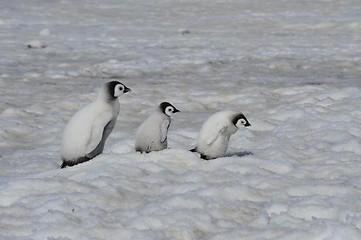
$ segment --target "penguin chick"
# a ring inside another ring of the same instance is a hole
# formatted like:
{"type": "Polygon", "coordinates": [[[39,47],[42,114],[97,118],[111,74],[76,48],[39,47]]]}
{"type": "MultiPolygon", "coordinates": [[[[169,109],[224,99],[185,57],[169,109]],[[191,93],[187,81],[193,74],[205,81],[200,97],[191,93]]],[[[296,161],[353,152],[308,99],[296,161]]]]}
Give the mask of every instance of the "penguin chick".
{"type": "Polygon", "coordinates": [[[135,150],[142,153],[144,152],[148,153],[152,151],[158,151],[167,148],[167,134],[171,121],[171,116],[175,113],[180,111],[173,106],[173,105],[168,102],[162,102],[154,113],[147,118],[140,126],[136,136],[135,150]]]}
{"type": "Polygon", "coordinates": [[[227,150],[230,137],[242,126],[247,127],[251,125],[243,114],[231,111],[220,111],[210,116],[205,122],[202,126],[198,136],[197,147],[189,151],[200,153],[202,159],[208,160],[224,156],[227,150]]]}
{"type": "Polygon", "coordinates": [[[72,166],[89,160],[102,153],[105,142],[115,125],[120,109],[119,101],[116,99],[121,95],[132,90],[123,84],[117,81],[112,81],[105,84],[100,90],[95,101],[85,106],[75,113],[66,126],[63,133],[61,152],[61,158],[63,161],[61,168],[68,166],[72,166]]]}

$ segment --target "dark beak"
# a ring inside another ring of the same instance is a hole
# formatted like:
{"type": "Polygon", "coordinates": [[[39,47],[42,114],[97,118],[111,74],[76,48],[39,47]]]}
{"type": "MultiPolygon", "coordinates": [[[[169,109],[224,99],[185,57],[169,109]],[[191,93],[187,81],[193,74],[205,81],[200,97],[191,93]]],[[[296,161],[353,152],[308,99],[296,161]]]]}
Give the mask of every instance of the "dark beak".
{"type": "Polygon", "coordinates": [[[251,125],[248,121],[245,125],[245,127],[251,126],[251,125]]]}
{"type": "Polygon", "coordinates": [[[126,93],[132,91],[130,88],[126,87],[125,86],[124,93],[126,93]]]}
{"type": "Polygon", "coordinates": [[[175,108],[173,112],[174,113],[179,112],[181,111],[175,108]]]}

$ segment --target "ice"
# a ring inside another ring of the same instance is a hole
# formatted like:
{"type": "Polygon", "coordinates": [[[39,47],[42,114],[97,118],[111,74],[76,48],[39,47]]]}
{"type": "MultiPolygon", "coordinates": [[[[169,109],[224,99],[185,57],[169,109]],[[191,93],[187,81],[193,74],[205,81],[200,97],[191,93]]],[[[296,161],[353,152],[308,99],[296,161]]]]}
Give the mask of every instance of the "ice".
{"type": "Polygon", "coordinates": [[[211,239],[328,239],[361,239],[361,87],[360,72],[361,6],[358,0],[292,1],[275,0],[207,1],[179,1],[167,0],[145,1],[88,0],[80,1],[13,0],[2,2],[0,10],[0,175],[0,239],[211,239]],[[133,90],[120,98],[120,112],[116,126],[106,142],[104,153],[86,163],[62,169],[59,155],[62,132],[68,120],[80,108],[94,99],[103,83],[118,79],[133,90]],[[188,150],[195,147],[198,132],[204,121],[213,113],[225,109],[243,112],[253,126],[241,129],[231,137],[226,157],[205,162],[188,150]],[[182,111],[173,117],[168,136],[169,149],[147,154],[136,153],[134,147],[136,130],[162,101],[169,101],[182,111]]]}

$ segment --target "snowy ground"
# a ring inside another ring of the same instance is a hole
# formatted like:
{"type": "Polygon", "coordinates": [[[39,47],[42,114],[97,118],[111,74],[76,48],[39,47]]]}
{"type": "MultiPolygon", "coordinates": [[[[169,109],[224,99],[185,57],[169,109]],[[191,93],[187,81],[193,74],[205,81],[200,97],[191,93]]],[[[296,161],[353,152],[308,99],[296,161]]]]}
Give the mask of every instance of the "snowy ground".
{"type": "Polygon", "coordinates": [[[357,0],[290,1],[272,0],[210,1],[206,0],[186,1],[165,0],[149,1],[86,0],[82,1],[13,0],[0,3],[0,89],[0,239],[273,239],[361,239],[361,38],[361,2],[357,0]],[[116,127],[108,139],[104,154],[84,164],[61,170],[59,153],[62,131],[70,117],[83,105],[93,100],[99,87],[106,82],[118,78],[134,91],[120,97],[121,111],[116,127]],[[204,162],[187,150],[195,146],[198,130],[209,115],[223,109],[242,111],[253,126],[240,130],[231,139],[227,157],[204,162]],[[161,101],[169,101],[182,111],[174,115],[169,134],[169,149],[144,155],[134,152],[135,131],[161,101]]]}

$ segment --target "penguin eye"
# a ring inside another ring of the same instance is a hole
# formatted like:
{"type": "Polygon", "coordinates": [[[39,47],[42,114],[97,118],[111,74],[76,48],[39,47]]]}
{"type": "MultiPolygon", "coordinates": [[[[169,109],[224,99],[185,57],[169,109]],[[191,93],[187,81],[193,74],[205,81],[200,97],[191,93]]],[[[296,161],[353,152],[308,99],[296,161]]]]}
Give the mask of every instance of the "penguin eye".
{"type": "Polygon", "coordinates": [[[124,89],[123,86],[120,86],[119,89],[121,91],[125,90],[124,89]]]}
{"type": "Polygon", "coordinates": [[[167,115],[172,114],[174,110],[173,107],[169,106],[165,109],[165,112],[167,115]]]}
{"type": "Polygon", "coordinates": [[[244,126],[246,123],[245,119],[240,119],[240,121],[244,126]]]}

